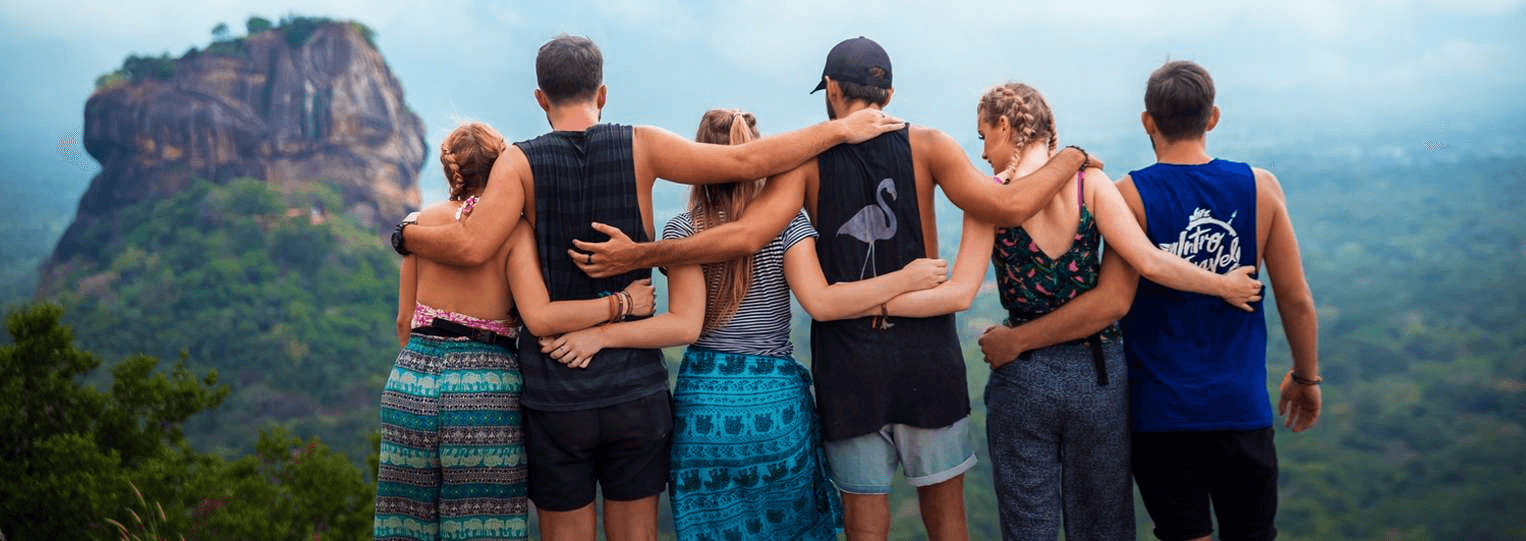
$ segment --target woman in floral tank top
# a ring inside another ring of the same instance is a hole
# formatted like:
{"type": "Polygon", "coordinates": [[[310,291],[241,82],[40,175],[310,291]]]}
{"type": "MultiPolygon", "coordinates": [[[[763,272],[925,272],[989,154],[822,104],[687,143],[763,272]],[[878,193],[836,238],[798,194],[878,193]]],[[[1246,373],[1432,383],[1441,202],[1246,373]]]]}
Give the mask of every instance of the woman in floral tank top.
{"type": "MultiPolygon", "coordinates": [[[[1249,277],[1249,267],[1219,276],[1152,247],[1109,178],[1096,169],[1077,174],[1075,186],[1058,191],[1046,208],[1019,227],[998,229],[992,256],[1001,303],[1008,313],[1005,325],[988,328],[979,343],[993,371],[986,387],[987,431],[1004,539],[1057,539],[1062,519],[1067,540],[1107,540],[1135,538],[1130,474],[1126,368],[1116,321],[1128,310],[1140,275],[1178,289],[1222,297],[1237,306],[1259,298],[1260,284],[1249,277]],[[1104,236],[1113,250],[1102,252],[1104,236]]],[[[1009,83],[988,89],[978,105],[978,130],[984,142],[983,156],[996,171],[1013,170],[1012,179],[1038,169],[1058,150],[1054,115],[1038,91],[1021,83],[1009,83]]]]}

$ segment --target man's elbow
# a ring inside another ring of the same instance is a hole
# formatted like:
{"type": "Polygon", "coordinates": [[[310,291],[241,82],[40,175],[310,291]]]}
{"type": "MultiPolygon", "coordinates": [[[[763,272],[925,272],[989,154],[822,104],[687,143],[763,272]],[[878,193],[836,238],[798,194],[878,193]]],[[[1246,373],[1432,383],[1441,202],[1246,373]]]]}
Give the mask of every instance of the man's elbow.
{"type": "Polygon", "coordinates": [[[473,267],[484,265],[492,258],[496,251],[493,247],[485,245],[485,243],[472,243],[467,246],[458,249],[454,255],[454,259],[460,264],[464,266],[473,267]]]}
{"type": "MultiPolygon", "coordinates": [[[[762,178],[778,172],[770,169],[771,161],[767,156],[757,152],[738,152],[733,159],[732,167],[737,173],[735,177],[745,179],[762,178]]],[[[742,147],[734,147],[740,151],[742,147]]]]}
{"type": "Polygon", "coordinates": [[[1295,316],[1317,317],[1316,304],[1311,293],[1306,290],[1297,294],[1281,296],[1277,296],[1275,300],[1280,313],[1284,314],[1284,319],[1290,319],[1295,316]]]}

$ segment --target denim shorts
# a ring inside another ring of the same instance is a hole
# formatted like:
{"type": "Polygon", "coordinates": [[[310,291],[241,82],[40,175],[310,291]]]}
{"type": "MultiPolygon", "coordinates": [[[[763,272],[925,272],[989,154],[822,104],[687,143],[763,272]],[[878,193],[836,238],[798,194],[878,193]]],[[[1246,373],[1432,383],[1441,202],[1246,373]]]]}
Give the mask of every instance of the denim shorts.
{"type": "Polygon", "coordinates": [[[896,467],[900,465],[909,484],[916,487],[929,486],[949,480],[969,470],[977,461],[968,428],[968,416],[942,428],[927,429],[901,424],[886,425],[878,431],[845,440],[825,442],[825,449],[838,490],[852,494],[889,494],[896,467]]]}

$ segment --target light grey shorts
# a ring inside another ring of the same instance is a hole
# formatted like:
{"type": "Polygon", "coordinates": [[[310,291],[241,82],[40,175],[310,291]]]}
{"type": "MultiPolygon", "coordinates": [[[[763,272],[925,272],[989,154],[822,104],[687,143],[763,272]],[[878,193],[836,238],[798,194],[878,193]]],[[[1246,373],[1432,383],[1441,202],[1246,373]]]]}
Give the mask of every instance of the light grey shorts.
{"type": "Polygon", "coordinates": [[[946,481],[966,472],[977,463],[969,433],[967,416],[945,427],[928,429],[899,424],[886,425],[878,431],[845,440],[825,442],[825,449],[838,490],[854,494],[889,494],[897,463],[901,466],[909,484],[917,487],[928,486],[946,481]]]}

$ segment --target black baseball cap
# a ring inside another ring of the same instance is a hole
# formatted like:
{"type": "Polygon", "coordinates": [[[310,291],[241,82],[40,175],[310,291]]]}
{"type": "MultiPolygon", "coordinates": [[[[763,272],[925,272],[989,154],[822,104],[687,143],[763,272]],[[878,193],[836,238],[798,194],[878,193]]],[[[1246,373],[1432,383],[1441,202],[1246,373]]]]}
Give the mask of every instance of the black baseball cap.
{"type": "Polygon", "coordinates": [[[832,48],[827,57],[821,80],[812,92],[823,90],[826,85],[825,76],[840,82],[846,82],[888,89],[892,87],[891,64],[888,55],[880,45],[869,39],[862,36],[842,41],[832,48]],[[883,74],[875,74],[873,68],[881,69],[883,74]]]}

